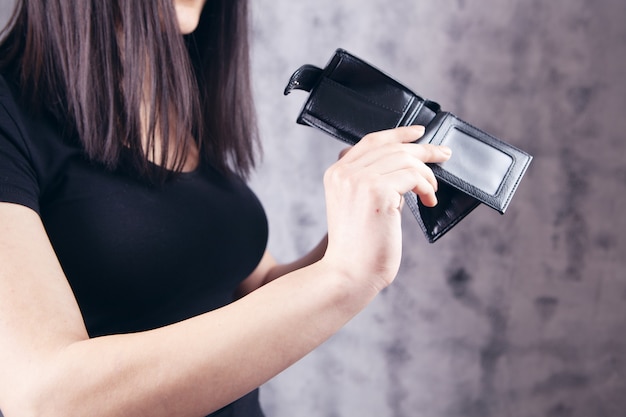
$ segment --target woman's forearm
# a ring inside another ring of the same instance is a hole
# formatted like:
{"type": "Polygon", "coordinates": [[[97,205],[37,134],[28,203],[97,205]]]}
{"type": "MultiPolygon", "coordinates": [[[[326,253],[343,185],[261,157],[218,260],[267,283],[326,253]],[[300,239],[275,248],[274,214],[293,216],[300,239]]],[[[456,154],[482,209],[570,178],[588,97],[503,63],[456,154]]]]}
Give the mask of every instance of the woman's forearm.
{"type": "Polygon", "coordinates": [[[375,289],[352,284],[319,261],[271,283],[228,306],[188,320],[162,328],[141,333],[103,337],[74,343],[57,352],[42,376],[36,402],[42,415],[135,416],[194,416],[205,415],[224,406],[262,384],[321,344],[367,304],[377,294],[375,289]]]}

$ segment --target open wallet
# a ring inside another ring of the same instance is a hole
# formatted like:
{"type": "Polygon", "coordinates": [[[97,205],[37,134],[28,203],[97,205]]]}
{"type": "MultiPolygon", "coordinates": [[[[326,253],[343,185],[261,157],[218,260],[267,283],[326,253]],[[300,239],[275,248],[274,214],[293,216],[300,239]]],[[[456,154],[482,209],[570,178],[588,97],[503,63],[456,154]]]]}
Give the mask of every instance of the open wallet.
{"type": "Polygon", "coordinates": [[[284,92],[285,96],[295,89],[306,91],[310,93],[297,120],[299,124],[315,127],[343,141],[353,145],[368,133],[407,125],[423,125],[426,133],[415,142],[449,146],[452,150],[452,156],[448,161],[438,164],[429,164],[439,182],[437,194],[438,204],[433,208],[424,206],[413,192],[405,194],[405,201],[420,225],[429,242],[433,243],[456,225],[481,203],[486,205],[504,214],[532,158],[529,154],[486,133],[448,112],[442,111],[440,105],[433,101],[424,99],[386,74],[343,49],[338,49],[324,69],[311,65],[304,65],[293,73],[284,92]]]}

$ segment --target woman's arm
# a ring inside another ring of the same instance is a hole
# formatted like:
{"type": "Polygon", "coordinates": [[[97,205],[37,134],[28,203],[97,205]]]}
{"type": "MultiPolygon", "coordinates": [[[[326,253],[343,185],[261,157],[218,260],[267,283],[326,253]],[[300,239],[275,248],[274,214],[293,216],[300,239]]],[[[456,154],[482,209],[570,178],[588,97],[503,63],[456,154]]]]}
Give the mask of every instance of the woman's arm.
{"type": "Polygon", "coordinates": [[[359,295],[325,265],[316,265],[288,280],[280,280],[229,306],[170,326],[146,332],[89,339],[72,293],[50,246],[38,216],[28,208],[0,202],[0,368],[0,405],[6,416],[139,416],[204,415],[223,406],[258,386],[320,344],[363,306],[374,294],[365,290],[359,295]],[[314,324],[310,320],[311,314],[317,318],[314,324]]]}
{"type": "Polygon", "coordinates": [[[21,416],[200,416],[217,410],[267,381],[322,343],[369,303],[376,294],[393,280],[399,266],[401,233],[398,203],[403,193],[413,189],[428,205],[434,202],[435,179],[423,162],[443,162],[448,156],[435,147],[407,144],[419,136],[419,129],[403,128],[366,137],[326,173],[325,180],[329,226],[328,249],[319,261],[274,280],[228,306],[166,327],[144,332],[89,339],[75,300],[37,214],[28,208],[0,202],[0,370],[0,406],[6,417],[21,416]]]}

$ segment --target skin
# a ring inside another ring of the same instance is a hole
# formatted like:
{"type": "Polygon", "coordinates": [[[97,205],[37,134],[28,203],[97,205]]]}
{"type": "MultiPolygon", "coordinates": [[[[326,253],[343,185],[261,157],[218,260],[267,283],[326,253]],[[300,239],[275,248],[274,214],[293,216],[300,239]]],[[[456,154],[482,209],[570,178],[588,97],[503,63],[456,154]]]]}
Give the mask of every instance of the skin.
{"type": "Polygon", "coordinates": [[[198,24],[201,12],[206,0],[175,0],[174,4],[177,15],[181,33],[188,34],[194,31],[198,24]]]}
{"type": "MultiPolygon", "coordinates": [[[[366,136],[326,170],[324,181],[328,227],[328,236],[306,256],[290,264],[281,265],[267,252],[256,269],[241,285],[238,292],[239,299],[227,306],[168,326],[144,332],[89,338],[76,301],[57,259],[39,216],[28,207],[0,202],[0,383],[0,407],[6,417],[29,416],[190,416],[205,415],[222,407],[269,380],[327,340],[393,281],[399,269],[401,253],[401,201],[404,193],[414,191],[425,205],[436,205],[436,179],[426,163],[444,162],[451,155],[448,148],[411,143],[423,135],[423,127],[413,126],[374,133],[366,136]]],[[[192,28],[204,1],[176,1],[182,31],[192,28]]]]}

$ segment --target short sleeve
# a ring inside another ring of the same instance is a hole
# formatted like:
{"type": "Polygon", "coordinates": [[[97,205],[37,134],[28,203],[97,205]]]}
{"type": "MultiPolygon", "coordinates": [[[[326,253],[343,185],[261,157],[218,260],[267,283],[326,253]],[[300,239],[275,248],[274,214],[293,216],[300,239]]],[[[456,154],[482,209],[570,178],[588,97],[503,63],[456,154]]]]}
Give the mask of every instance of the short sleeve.
{"type": "Polygon", "coordinates": [[[26,206],[39,213],[39,186],[36,173],[31,156],[25,130],[21,124],[20,113],[11,96],[8,88],[4,80],[0,78],[0,202],[9,202],[26,206]]]}

